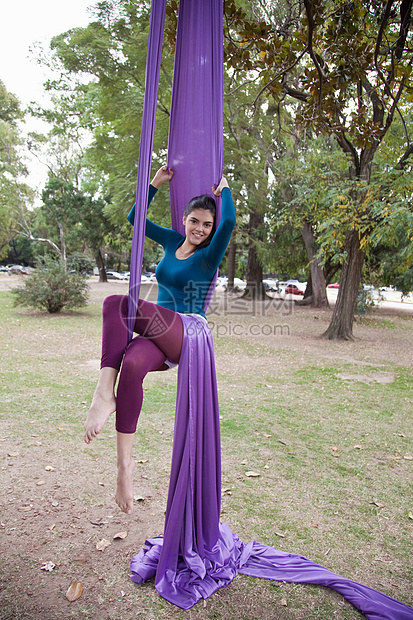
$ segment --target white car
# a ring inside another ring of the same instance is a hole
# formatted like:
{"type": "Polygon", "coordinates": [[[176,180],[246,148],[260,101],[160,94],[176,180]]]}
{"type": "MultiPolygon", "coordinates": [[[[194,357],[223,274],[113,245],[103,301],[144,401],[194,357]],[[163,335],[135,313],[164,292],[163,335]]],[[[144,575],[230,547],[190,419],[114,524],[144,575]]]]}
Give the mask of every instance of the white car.
{"type": "Polygon", "coordinates": [[[274,292],[275,292],[279,290],[279,281],[271,278],[267,279],[264,279],[263,282],[264,287],[267,291],[274,292]]]}
{"type": "Polygon", "coordinates": [[[123,275],[115,271],[106,271],[106,275],[108,279],[121,280],[126,280],[129,278],[125,275],[123,275]]]}

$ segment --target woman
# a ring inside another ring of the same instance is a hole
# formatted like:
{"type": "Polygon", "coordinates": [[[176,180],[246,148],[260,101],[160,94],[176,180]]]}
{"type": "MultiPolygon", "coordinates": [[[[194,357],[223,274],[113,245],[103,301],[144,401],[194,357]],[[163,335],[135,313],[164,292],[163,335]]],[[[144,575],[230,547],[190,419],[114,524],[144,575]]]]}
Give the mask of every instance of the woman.
{"type": "MultiPolygon", "coordinates": [[[[215,232],[215,200],[206,194],[191,200],[184,213],[185,237],[173,230],[160,227],[147,220],[146,235],[164,246],[165,254],[156,271],[159,288],[157,304],[139,300],[134,330],[138,335],[128,344],[127,318],[128,296],[114,295],[105,299],[103,309],[102,359],[100,375],[85,425],[85,442],[90,443],[103,427],[109,415],[116,410],[117,454],[118,473],[115,500],[122,511],[130,515],[133,508],[132,472],[135,464],[132,457],[134,435],[143,400],[142,382],[148,372],[165,370],[179,363],[183,336],[183,328],[180,313],[199,315],[206,322],[203,305],[211,280],[224,255],[235,224],[235,211],[227,180],[223,177],[218,186],[211,188],[215,196],[222,196],[221,220],[215,232]],[[122,365],[116,397],[114,391],[116,380],[122,365]]],[[[164,165],[157,172],[149,188],[149,202],[164,183],[172,179],[173,171],[164,165]]],[[[127,218],[134,223],[134,207],[127,218]]]]}

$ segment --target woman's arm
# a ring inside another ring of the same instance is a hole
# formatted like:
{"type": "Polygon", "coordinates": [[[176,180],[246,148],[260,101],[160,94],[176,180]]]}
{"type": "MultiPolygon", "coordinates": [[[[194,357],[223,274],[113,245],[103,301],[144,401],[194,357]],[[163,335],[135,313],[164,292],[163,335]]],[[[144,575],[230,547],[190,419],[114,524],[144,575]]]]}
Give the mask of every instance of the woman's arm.
{"type": "MultiPolygon", "coordinates": [[[[147,206],[149,209],[149,206],[157,191],[157,188],[151,184],[149,186],[148,198],[148,202],[147,206]]],[[[136,203],[135,203],[132,208],[127,217],[127,218],[130,223],[130,224],[134,225],[136,203]]]]}
{"type": "Polygon", "coordinates": [[[219,185],[213,189],[214,194],[218,196],[221,195],[222,200],[221,205],[221,218],[218,226],[209,246],[206,249],[206,258],[209,264],[217,268],[222,260],[231,237],[232,232],[235,226],[236,220],[235,209],[228,183],[223,176],[219,185]]]}
{"type": "MultiPolygon", "coordinates": [[[[171,168],[168,168],[165,164],[157,171],[149,187],[148,200],[147,208],[149,206],[158,189],[166,182],[171,180],[174,174],[171,168]]],[[[136,203],[132,208],[130,212],[127,217],[128,221],[133,225],[135,216],[135,211],[136,203]]]]}
{"type": "MultiPolygon", "coordinates": [[[[170,181],[173,175],[173,171],[164,164],[156,173],[149,187],[148,198],[148,208],[153,198],[158,190],[165,182],[170,181]]],[[[152,222],[148,219],[146,219],[145,235],[164,246],[167,239],[166,238],[171,229],[162,227],[152,222]]],[[[133,226],[135,217],[135,205],[134,205],[127,217],[128,220],[133,226]]]]}

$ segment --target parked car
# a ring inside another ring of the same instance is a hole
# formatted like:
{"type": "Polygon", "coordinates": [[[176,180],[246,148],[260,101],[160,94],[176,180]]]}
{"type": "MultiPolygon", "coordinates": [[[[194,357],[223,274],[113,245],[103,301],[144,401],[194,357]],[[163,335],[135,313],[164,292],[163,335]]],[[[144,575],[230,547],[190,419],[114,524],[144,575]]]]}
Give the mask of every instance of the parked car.
{"type": "Polygon", "coordinates": [[[332,289],[339,289],[339,283],[331,283],[333,284],[329,284],[327,288],[332,289]]]}
{"type": "Polygon", "coordinates": [[[130,271],[124,271],[120,272],[120,275],[125,277],[127,279],[131,278],[130,277],[130,271]]]}
{"type": "Polygon", "coordinates": [[[106,275],[108,279],[121,280],[126,280],[128,279],[127,276],[121,274],[115,271],[106,271],[106,275]]]}
{"type": "Polygon", "coordinates": [[[278,292],[279,290],[279,281],[274,279],[269,278],[271,279],[264,279],[263,281],[263,285],[266,291],[273,292],[278,292]]]}
{"type": "Polygon", "coordinates": [[[287,294],[304,295],[304,293],[305,291],[297,285],[291,283],[287,285],[284,292],[287,294]]]}
{"type": "Polygon", "coordinates": [[[234,278],[234,287],[236,287],[240,289],[245,289],[247,284],[246,282],[239,278],[234,278]]]}
{"type": "MultiPolygon", "coordinates": [[[[228,277],[226,276],[219,276],[217,279],[216,286],[218,286],[222,287],[226,289],[226,288],[228,284],[228,277]]],[[[243,289],[247,288],[246,287],[246,282],[239,278],[234,278],[234,288],[243,289]]]]}
{"type": "Polygon", "coordinates": [[[218,276],[216,282],[216,286],[219,287],[225,287],[227,284],[228,280],[227,276],[218,276]]]}
{"type": "Polygon", "coordinates": [[[18,265],[14,265],[7,268],[8,272],[9,275],[14,274],[27,275],[29,272],[28,268],[18,265]]]}

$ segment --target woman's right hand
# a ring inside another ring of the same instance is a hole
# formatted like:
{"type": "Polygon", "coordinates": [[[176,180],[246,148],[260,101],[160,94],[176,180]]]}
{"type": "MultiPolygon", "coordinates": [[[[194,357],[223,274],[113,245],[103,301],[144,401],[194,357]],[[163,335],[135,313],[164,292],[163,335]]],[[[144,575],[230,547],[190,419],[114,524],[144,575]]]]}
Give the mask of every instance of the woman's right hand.
{"type": "Polygon", "coordinates": [[[151,183],[154,187],[158,189],[166,182],[171,180],[174,173],[171,168],[168,168],[166,164],[157,171],[151,183]]]}

